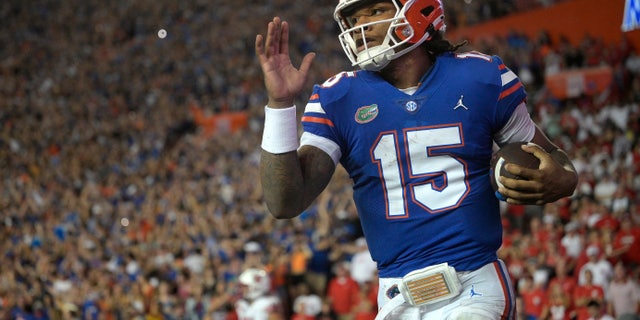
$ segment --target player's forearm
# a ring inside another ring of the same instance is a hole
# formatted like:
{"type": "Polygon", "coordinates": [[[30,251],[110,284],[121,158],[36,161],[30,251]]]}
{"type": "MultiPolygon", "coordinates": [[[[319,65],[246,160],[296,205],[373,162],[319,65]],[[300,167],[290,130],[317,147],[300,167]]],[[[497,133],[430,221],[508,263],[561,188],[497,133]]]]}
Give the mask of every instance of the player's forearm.
{"type": "Polygon", "coordinates": [[[564,151],[560,149],[556,149],[550,153],[551,157],[557,162],[565,169],[562,173],[562,176],[557,178],[562,182],[560,185],[561,187],[559,191],[561,195],[559,198],[570,196],[573,194],[577,186],[578,180],[578,176],[576,170],[568,156],[564,151]]]}
{"type": "Polygon", "coordinates": [[[302,201],[303,179],[300,162],[297,152],[299,146],[298,131],[298,124],[295,104],[285,108],[273,108],[265,105],[265,122],[261,146],[262,150],[260,167],[264,198],[272,215],[277,218],[292,218],[298,215],[303,209],[302,201]]]}
{"type": "Polygon", "coordinates": [[[272,215],[277,218],[281,219],[292,218],[298,215],[304,210],[303,195],[303,185],[302,172],[298,156],[296,151],[289,152],[281,154],[274,154],[263,150],[261,154],[261,160],[260,167],[263,192],[264,199],[272,215]]]}

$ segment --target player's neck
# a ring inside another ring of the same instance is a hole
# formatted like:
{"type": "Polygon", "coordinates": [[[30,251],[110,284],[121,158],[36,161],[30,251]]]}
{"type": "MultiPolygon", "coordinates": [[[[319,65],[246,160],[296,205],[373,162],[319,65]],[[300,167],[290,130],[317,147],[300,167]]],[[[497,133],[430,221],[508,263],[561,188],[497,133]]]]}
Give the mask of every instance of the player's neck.
{"type": "Polygon", "coordinates": [[[404,89],[418,86],[421,80],[431,67],[433,63],[427,53],[419,47],[390,62],[384,69],[380,71],[382,77],[391,84],[400,89],[404,89]]]}

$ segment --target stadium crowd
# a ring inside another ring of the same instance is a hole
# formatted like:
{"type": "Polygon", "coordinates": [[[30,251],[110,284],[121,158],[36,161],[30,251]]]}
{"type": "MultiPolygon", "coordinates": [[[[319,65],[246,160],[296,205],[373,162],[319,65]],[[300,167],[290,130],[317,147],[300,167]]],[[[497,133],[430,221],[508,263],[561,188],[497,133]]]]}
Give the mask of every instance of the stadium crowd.
{"type": "MultiPolygon", "coordinates": [[[[254,37],[275,13],[296,24],[291,37],[298,55],[312,50],[318,53],[311,78],[316,83],[349,66],[336,40],[337,29],[332,18],[334,0],[315,0],[311,11],[308,2],[273,0],[257,4],[253,1],[41,1],[7,1],[0,5],[0,175],[0,245],[4,259],[0,267],[0,314],[2,319],[233,319],[233,303],[239,294],[235,279],[246,267],[263,267],[271,272],[275,292],[283,298],[287,319],[316,319],[303,311],[324,315],[323,319],[373,319],[375,315],[375,275],[365,263],[349,263],[367,253],[351,198],[351,184],[343,171],[338,171],[326,193],[300,218],[289,221],[272,219],[260,199],[258,165],[263,106],[266,99],[253,49],[254,37]],[[239,131],[220,131],[207,135],[192,121],[194,104],[209,114],[241,110],[249,115],[248,127],[239,131]],[[156,36],[161,27],[167,30],[167,38],[156,36]]],[[[613,46],[587,36],[580,45],[551,40],[543,31],[535,40],[514,34],[488,42],[467,44],[467,48],[500,55],[528,86],[530,112],[553,140],[569,152],[580,174],[580,185],[573,197],[545,206],[504,206],[504,245],[500,252],[518,288],[519,311],[523,319],[587,319],[590,313],[607,313],[616,317],[638,314],[640,271],[640,52],[624,41],[613,46]],[[603,94],[558,100],[544,87],[544,76],[550,72],[605,64],[614,69],[614,82],[603,94]]],[[[464,13],[457,0],[452,8],[456,23],[480,21],[479,12],[464,13]]],[[[549,5],[552,1],[474,1],[477,5],[503,3],[549,5]]]]}

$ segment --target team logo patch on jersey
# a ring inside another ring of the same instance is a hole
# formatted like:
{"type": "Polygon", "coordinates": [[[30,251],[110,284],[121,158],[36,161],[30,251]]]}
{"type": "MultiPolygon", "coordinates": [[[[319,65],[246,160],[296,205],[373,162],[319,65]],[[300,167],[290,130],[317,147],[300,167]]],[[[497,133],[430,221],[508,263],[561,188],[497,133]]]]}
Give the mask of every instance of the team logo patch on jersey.
{"type": "Polygon", "coordinates": [[[371,121],[376,118],[379,113],[379,110],[377,104],[371,104],[373,105],[365,106],[361,107],[357,109],[355,116],[355,121],[358,123],[362,124],[367,123],[371,121]]]}
{"type": "Polygon", "coordinates": [[[405,105],[405,109],[410,112],[415,112],[418,108],[418,104],[414,101],[407,101],[405,105]]]}
{"type": "Polygon", "coordinates": [[[392,299],[400,293],[398,286],[399,285],[393,285],[393,286],[389,288],[386,292],[387,297],[390,299],[392,299]]]}

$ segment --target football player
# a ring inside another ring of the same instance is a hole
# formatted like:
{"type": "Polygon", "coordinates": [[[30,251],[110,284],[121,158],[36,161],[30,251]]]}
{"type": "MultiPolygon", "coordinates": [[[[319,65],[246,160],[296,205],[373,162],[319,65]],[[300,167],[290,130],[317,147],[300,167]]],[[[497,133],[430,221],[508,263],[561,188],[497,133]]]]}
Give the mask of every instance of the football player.
{"type": "Polygon", "coordinates": [[[241,273],[238,279],[242,293],[242,298],[235,303],[235,309],[239,320],[280,320],[284,319],[284,315],[282,307],[281,300],[275,295],[270,294],[271,288],[271,283],[269,275],[265,270],[256,268],[249,268],[241,273]]]}
{"type": "Polygon", "coordinates": [[[541,164],[537,170],[507,164],[506,170],[523,178],[519,180],[502,178],[499,193],[510,204],[544,204],[571,195],[577,183],[577,175],[567,155],[550,141],[531,119],[526,106],[526,93],[520,79],[497,56],[476,52],[457,52],[464,43],[453,44],[444,37],[445,24],[443,4],[438,0],[340,0],[333,15],[341,30],[338,38],[348,58],[358,70],[342,72],[315,86],[301,118],[304,133],[298,138],[295,100],[305,84],[315,53],[306,54],[298,68],[291,63],[289,52],[289,24],[277,17],[268,23],[266,35],[256,35],[255,50],[261,66],[268,95],[262,144],[261,169],[264,196],[270,211],[277,218],[294,218],[307,208],[328,184],[338,163],[345,168],[353,181],[354,199],[369,248],[379,270],[378,318],[415,319],[515,319],[515,297],[504,263],[497,258],[497,251],[501,244],[502,229],[498,202],[489,180],[490,161],[494,143],[501,146],[511,142],[533,142],[522,149],[539,157],[541,164]]]}

